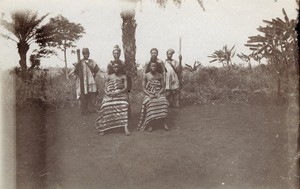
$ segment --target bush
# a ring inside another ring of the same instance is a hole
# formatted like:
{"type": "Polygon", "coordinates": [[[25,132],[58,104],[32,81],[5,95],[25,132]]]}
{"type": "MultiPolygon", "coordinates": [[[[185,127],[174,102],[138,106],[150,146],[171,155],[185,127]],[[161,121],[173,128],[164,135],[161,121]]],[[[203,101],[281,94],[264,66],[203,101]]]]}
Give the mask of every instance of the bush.
{"type": "MultiPolygon", "coordinates": [[[[70,79],[66,81],[64,73],[55,72],[46,70],[36,70],[33,75],[33,79],[24,81],[20,77],[15,76],[16,103],[16,109],[22,109],[29,106],[34,105],[39,105],[43,107],[50,108],[58,108],[74,106],[78,102],[76,98],[76,78],[74,75],[70,75],[70,79]]],[[[99,89],[100,87],[98,98],[101,98],[103,95],[103,88],[104,84],[103,79],[100,75],[97,75],[96,82],[99,89]]]]}
{"type": "MultiPolygon", "coordinates": [[[[237,66],[232,68],[226,68],[204,67],[195,71],[184,70],[183,75],[183,83],[181,93],[182,104],[205,104],[216,100],[235,101],[258,101],[262,102],[275,98],[277,83],[276,77],[266,73],[266,66],[259,66],[255,67],[251,70],[237,66]]],[[[18,109],[22,109],[33,104],[37,104],[51,108],[57,108],[73,106],[78,102],[76,95],[75,76],[70,74],[70,79],[66,81],[63,73],[56,72],[52,70],[36,70],[31,80],[24,82],[20,78],[15,76],[16,106],[18,109]]],[[[130,101],[133,103],[141,103],[144,95],[142,89],[142,70],[139,70],[137,78],[133,79],[132,88],[130,92],[130,101]]],[[[100,103],[104,94],[104,73],[100,72],[96,77],[96,82],[99,90],[98,101],[100,103]]],[[[296,92],[298,88],[288,83],[283,83],[282,87],[285,91],[296,92]],[[289,90],[291,88],[294,90],[289,90]]],[[[297,81],[297,77],[291,77],[291,82],[297,81]]]]}
{"type": "MultiPolygon", "coordinates": [[[[255,95],[255,91],[262,89],[271,93],[276,93],[276,81],[272,75],[268,74],[264,70],[259,67],[255,67],[254,69],[250,70],[246,68],[236,66],[231,68],[226,68],[204,67],[193,72],[187,71],[189,70],[184,70],[183,75],[183,85],[181,93],[181,97],[183,104],[193,103],[198,104],[208,103],[215,100],[245,101],[248,101],[249,97],[255,95]]],[[[266,99],[269,95],[265,95],[266,99]]]]}

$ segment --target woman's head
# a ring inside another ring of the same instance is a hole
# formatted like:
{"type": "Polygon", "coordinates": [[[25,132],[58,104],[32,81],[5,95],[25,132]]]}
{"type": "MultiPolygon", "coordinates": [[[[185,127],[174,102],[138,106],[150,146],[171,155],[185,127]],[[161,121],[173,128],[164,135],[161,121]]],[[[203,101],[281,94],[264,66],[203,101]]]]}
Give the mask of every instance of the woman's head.
{"type": "Polygon", "coordinates": [[[152,72],[156,72],[157,70],[157,63],[155,62],[151,62],[150,65],[150,71],[152,72]]]}
{"type": "Polygon", "coordinates": [[[121,52],[121,50],[118,45],[115,45],[113,51],[112,52],[115,59],[119,59],[121,52]]]}
{"type": "Polygon", "coordinates": [[[148,67],[149,67],[149,71],[153,72],[157,71],[157,65],[158,67],[157,59],[155,57],[151,57],[148,67]]]}
{"type": "Polygon", "coordinates": [[[114,62],[112,65],[112,69],[114,73],[119,73],[121,66],[119,63],[114,62]]]}
{"type": "Polygon", "coordinates": [[[158,49],[157,48],[153,48],[150,50],[151,58],[157,58],[158,54],[158,49]]]}

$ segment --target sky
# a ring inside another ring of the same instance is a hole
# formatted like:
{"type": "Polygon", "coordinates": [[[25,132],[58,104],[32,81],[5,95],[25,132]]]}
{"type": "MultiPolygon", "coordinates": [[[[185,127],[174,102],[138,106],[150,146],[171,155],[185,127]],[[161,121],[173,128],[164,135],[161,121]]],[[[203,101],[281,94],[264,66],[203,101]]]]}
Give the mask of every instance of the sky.
{"type": "MultiPolygon", "coordinates": [[[[215,51],[220,49],[225,45],[231,47],[235,45],[236,53],[242,53],[247,54],[251,53],[244,45],[247,41],[249,36],[256,35],[259,33],[256,29],[260,25],[265,25],[262,20],[270,20],[277,17],[283,18],[282,8],[285,9],[290,19],[297,19],[296,0],[204,0],[205,11],[204,12],[196,0],[184,0],[180,9],[171,3],[167,4],[166,8],[161,8],[150,0],[143,0],[142,3],[132,4],[119,0],[79,0],[75,1],[69,0],[49,0],[45,1],[31,0],[0,0],[0,12],[4,12],[4,19],[10,20],[9,12],[14,10],[27,9],[38,11],[39,15],[50,14],[44,22],[45,24],[49,18],[61,14],[72,22],[79,23],[84,27],[86,32],[82,38],[77,42],[77,48],[89,47],[91,53],[90,58],[96,61],[100,68],[105,69],[109,61],[113,59],[112,54],[112,50],[115,45],[122,47],[121,30],[122,21],[120,15],[121,11],[131,6],[135,6],[137,27],[136,30],[136,44],[137,48],[136,57],[136,61],[142,65],[150,58],[150,49],[154,47],[158,48],[159,52],[158,58],[162,59],[166,59],[166,50],[172,48],[176,51],[173,58],[178,59],[179,41],[180,37],[182,41],[181,51],[183,58],[183,63],[192,65],[196,61],[200,61],[204,66],[209,65],[217,66],[219,63],[212,64],[208,63],[211,59],[207,57],[215,51]]],[[[5,69],[18,65],[19,56],[14,42],[0,37],[1,48],[0,55],[0,69],[5,69]]],[[[47,59],[41,59],[42,67],[64,67],[64,62],[54,56],[47,59]]],[[[69,67],[76,62],[77,58],[75,54],[68,53],[67,59],[69,67]]],[[[37,46],[31,43],[30,49],[27,55],[28,57],[37,46]]],[[[243,62],[236,56],[232,61],[238,64],[243,62]]],[[[0,27],[0,32],[7,33],[4,29],[0,27]]],[[[125,59],[122,54],[120,59],[125,59]]],[[[61,59],[64,55],[60,53],[61,59]]]]}

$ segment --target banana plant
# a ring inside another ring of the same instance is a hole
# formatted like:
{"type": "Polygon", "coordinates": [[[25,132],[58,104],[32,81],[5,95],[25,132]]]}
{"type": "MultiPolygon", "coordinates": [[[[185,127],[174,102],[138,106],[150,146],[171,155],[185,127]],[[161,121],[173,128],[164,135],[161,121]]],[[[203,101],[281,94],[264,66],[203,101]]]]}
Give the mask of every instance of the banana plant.
{"type": "Polygon", "coordinates": [[[245,45],[256,55],[260,57],[266,58],[271,72],[278,76],[278,94],[280,94],[281,79],[284,77],[288,78],[288,77],[291,72],[299,70],[299,60],[297,34],[295,29],[297,24],[296,19],[289,19],[284,9],[282,11],[284,18],[282,19],[278,17],[270,21],[266,20],[262,20],[265,24],[266,22],[266,26],[260,26],[256,29],[261,33],[255,36],[250,36],[249,39],[245,45]]]}
{"type": "Polygon", "coordinates": [[[229,49],[227,46],[226,44],[221,50],[217,50],[212,53],[213,54],[207,57],[212,58],[212,60],[208,63],[210,63],[218,61],[220,63],[222,63],[223,67],[228,67],[233,66],[232,61],[232,59],[235,55],[235,51],[233,51],[235,47],[235,45],[229,49]]]}
{"type": "Polygon", "coordinates": [[[198,61],[195,61],[193,65],[193,66],[186,64],[185,65],[185,69],[191,72],[193,72],[202,67],[204,66],[198,61]]]}

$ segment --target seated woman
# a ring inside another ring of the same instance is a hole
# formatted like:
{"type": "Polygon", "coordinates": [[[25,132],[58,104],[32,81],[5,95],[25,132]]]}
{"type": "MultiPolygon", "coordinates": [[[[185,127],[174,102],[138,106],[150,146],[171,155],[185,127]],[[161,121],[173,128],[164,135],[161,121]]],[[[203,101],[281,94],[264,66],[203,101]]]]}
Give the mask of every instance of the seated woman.
{"type": "Polygon", "coordinates": [[[128,109],[129,107],[127,89],[127,77],[120,72],[122,64],[117,63],[113,63],[112,66],[113,73],[107,76],[105,83],[105,87],[104,91],[105,93],[99,113],[100,114],[96,122],[96,126],[98,130],[100,135],[104,135],[104,131],[111,129],[120,127],[124,127],[126,135],[130,135],[131,134],[128,129],[128,109]]]}
{"type": "Polygon", "coordinates": [[[163,122],[161,122],[164,126],[165,130],[169,130],[169,129],[166,123],[165,118],[167,117],[168,107],[168,102],[163,94],[164,88],[164,79],[162,74],[158,72],[157,73],[158,64],[155,60],[151,60],[149,64],[146,66],[150,67],[148,68],[149,72],[144,74],[142,84],[145,95],[142,105],[141,115],[139,124],[137,130],[143,131],[144,130],[148,127],[148,131],[151,132],[152,130],[152,121],[156,120],[160,120],[163,122]]]}

